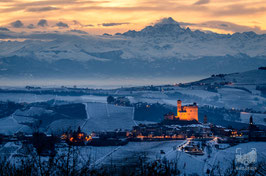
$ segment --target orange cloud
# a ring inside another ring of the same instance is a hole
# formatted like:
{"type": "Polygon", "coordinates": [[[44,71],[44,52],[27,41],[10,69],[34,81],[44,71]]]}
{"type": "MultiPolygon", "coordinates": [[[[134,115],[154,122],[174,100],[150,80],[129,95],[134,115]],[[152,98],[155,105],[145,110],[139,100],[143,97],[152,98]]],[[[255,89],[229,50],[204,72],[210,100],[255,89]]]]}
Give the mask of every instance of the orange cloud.
{"type": "MultiPolygon", "coordinates": [[[[201,24],[207,21],[223,21],[234,24],[238,24],[233,28],[241,31],[251,29],[257,31],[266,31],[266,2],[263,0],[240,0],[236,1],[212,0],[167,0],[163,1],[153,0],[138,0],[134,1],[130,0],[23,0],[19,1],[13,0],[2,0],[0,3],[0,27],[8,27],[10,23],[19,20],[26,26],[38,23],[39,19],[46,19],[51,25],[41,30],[53,30],[53,27],[60,21],[67,23],[70,29],[82,30],[91,33],[101,34],[106,32],[110,33],[123,32],[132,29],[138,30],[160,18],[170,16],[179,21],[185,21],[191,23],[201,24]],[[122,24],[126,22],[128,25],[108,25],[108,28],[97,24],[122,24]],[[254,19],[258,22],[254,25],[254,19]],[[75,21],[79,23],[72,23],[75,21]]],[[[210,25],[208,30],[217,31],[217,26],[210,25]]],[[[15,30],[40,30],[35,28],[21,28],[15,30]]],[[[232,30],[225,28],[220,32],[232,32],[232,30]]],[[[203,26],[197,25],[198,28],[203,29],[203,26]]]]}

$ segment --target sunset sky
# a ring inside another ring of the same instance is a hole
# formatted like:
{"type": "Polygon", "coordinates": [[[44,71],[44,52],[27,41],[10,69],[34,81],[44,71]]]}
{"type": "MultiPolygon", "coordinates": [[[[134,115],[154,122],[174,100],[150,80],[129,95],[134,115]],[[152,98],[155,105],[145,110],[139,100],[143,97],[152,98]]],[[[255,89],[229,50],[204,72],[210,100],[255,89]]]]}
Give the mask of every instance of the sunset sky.
{"type": "Polygon", "coordinates": [[[130,29],[139,30],[146,26],[151,24],[164,17],[171,17],[177,21],[183,26],[188,26],[193,29],[198,29],[224,33],[251,31],[262,34],[266,32],[266,0],[165,0],[161,1],[155,0],[68,0],[0,0],[0,29],[8,29],[14,31],[24,32],[39,31],[63,31],[76,30],[85,31],[91,34],[96,34],[124,32],[130,29]]]}

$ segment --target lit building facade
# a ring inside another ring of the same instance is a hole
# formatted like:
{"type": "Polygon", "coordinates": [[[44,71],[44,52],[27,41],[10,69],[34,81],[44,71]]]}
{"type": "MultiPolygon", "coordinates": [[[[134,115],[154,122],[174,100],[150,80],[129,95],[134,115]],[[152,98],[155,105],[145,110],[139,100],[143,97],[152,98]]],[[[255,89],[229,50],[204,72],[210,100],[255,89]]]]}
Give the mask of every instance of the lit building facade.
{"type": "Polygon", "coordinates": [[[198,107],[196,103],[195,103],[191,105],[182,106],[182,104],[181,100],[178,100],[177,103],[177,116],[175,116],[175,118],[179,118],[181,120],[190,120],[188,121],[194,120],[198,121],[198,107]]]}

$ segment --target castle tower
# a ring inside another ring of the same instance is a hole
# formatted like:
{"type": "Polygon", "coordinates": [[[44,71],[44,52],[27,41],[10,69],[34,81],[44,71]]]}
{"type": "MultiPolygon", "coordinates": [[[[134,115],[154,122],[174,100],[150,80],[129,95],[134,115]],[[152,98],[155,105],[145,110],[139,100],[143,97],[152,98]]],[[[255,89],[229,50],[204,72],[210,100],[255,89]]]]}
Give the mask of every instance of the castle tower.
{"type": "Polygon", "coordinates": [[[177,117],[179,117],[180,116],[179,111],[181,111],[181,108],[182,104],[181,100],[178,100],[177,103],[177,117]]]}

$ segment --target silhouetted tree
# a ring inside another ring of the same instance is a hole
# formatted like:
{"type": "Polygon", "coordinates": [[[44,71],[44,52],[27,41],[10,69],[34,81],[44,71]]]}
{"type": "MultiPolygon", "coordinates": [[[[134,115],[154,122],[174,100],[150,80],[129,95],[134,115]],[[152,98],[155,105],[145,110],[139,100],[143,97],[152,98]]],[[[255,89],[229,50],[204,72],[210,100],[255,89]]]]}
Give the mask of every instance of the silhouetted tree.
{"type": "Polygon", "coordinates": [[[109,95],[107,98],[107,103],[109,104],[114,103],[115,99],[113,96],[109,95]]]}

